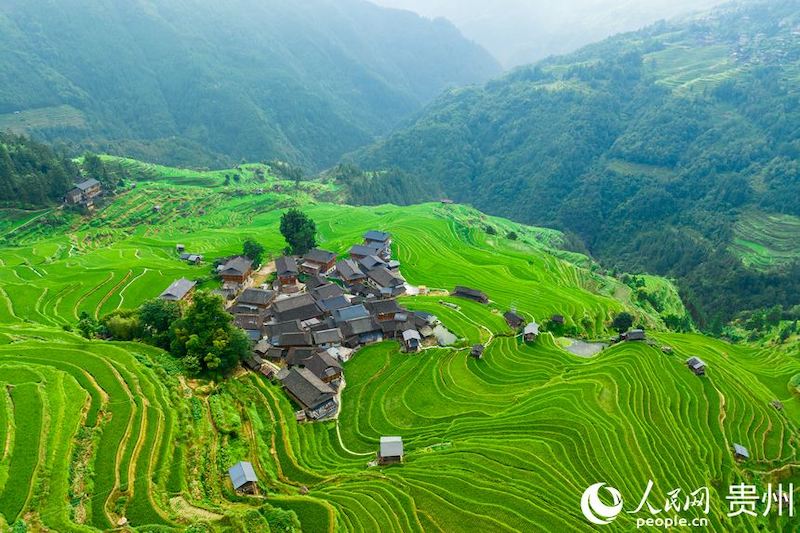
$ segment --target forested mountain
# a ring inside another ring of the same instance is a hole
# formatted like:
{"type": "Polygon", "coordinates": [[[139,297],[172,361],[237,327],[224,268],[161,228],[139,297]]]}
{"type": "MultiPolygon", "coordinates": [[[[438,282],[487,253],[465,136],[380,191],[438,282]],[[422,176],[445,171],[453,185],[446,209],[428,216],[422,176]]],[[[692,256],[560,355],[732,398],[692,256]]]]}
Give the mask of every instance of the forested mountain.
{"type": "Polygon", "coordinates": [[[62,200],[67,189],[71,187],[79,173],[77,166],[69,159],[57,153],[47,146],[21,136],[0,132],[0,206],[11,205],[15,207],[22,207],[30,205],[43,205],[62,200]]]}
{"type": "Polygon", "coordinates": [[[0,128],[28,133],[44,140],[65,142],[77,148],[141,157],[153,161],[213,166],[240,161],[279,158],[310,167],[323,167],[387,131],[401,119],[418,110],[448,86],[482,82],[499,73],[499,65],[485,50],[463,38],[455,27],[444,21],[430,21],[410,13],[385,9],[361,0],[227,0],[129,0],[5,0],[0,5],[0,128]]]}
{"type": "Polygon", "coordinates": [[[800,222],[800,172],[800,6],[793,0],[729,4],[693,20],[658,24],[638,32],[619,36],[569,55],[520,69],[485,86],[450,91],[390,138],[352,157],[365,169],[391,168],[434,183],[430,199],[442,189],[456,201],[470,203],[483,210],[528,223],[554,226],[577,234],[594,254],[607,264],[676,276],[700,323],[717,328],[741,310],[800,304],[800,253],[795,232],[779,243],[769,242],[778,231],[762,231],[762,238],[741,233],[743,228],[775,223],[782,228],[800,222]],[[759,266],[752,256],[766,256],[759,266]]]}

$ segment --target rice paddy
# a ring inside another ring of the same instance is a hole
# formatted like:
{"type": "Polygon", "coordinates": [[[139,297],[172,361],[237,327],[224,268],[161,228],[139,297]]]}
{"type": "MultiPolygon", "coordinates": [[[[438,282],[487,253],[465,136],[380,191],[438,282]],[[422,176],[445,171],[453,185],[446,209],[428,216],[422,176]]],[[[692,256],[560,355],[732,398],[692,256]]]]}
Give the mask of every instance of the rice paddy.
{"type": "Polygon", "coordinates": [[[796,237],[800,229],[800,218],[787,215],[774,215],[763,213],[751,212],[745,214],[734,226],[735,237],[730,249],[739,257],[746,266],[758,270],[766,270],[784,265],[800,258],[800,243],[796,237]]]}
{"type": "MultiPolygon", "coordinates": [[[[315,202],[315,190],[233,194],[224,186],[203,187],[143,181],[90,219],[58,214],[59,223],[43,228],[34,223],[7,234],[0,252],[0,516],[8,524],[23,520],[30,530],[97,531],[123,526],[142,531],[178,531],[193,525],[211,530],[266,531],[274,509],[293,510],[305,531],[557,531],[592,530],[580,510],[581,493],[598,480],[619,488],[631,509],[651,478],[656,484],[651,501],[662,506],[669,490],[710,487],[709,530],[789,529],[793,523],[788,517],[727,517],[727,485],[744,481],[764,489],[768,483],[800,483],[799,443],[800,402],[788,382],[800,372],[798,347],[769,350],[736,346],[697,335],[654,332],[655,344],[617,344],[588,359],[568,353],[549,333],[527,345],[508,328],[500,313],[511,308],[540,322],[557,313],[588,339],[606,339],[612,315],[626,308],[653,331],[664,330],[659,316],[649,307],[634,307],[621,284],[594,271],[589,260],[556,251],[557,233],[516,226],[521,239],[512,241],[485,234],[485,223],[506,224],[465,207],[436,205],[360,208],[315,202]],[[173,279],[183,276],[208,282],[212,259],[238,253],[245,237],[257,238],[274,257],[284,245],[277,229],[281,208],[298,203],[317,221],[322,246],[343,253],[365,230],[381,228],[394,234],[393,251],[410,283],[430,288],[432,295],[404,298],[406,307],[434,312],[460,340],[453,346],[405,356],[393,341],[367,347],[345,365],[346,382],[339,421],[298,425],[291,403],[277,385],[245,371],[220,384],[186,379],[169,354],[141,344],[85,340],[63,329],[84,312],[97,317],[119,308],[131,308],[159,294],[173,279]],[[241,459],[252,462],[259,479],[259,497],[234,495],[226,469],[241,459]],[[381,435],[402,435],[407,453],[403,465],[371,467],[381,435]],[[440,295],[457,284],[480,288],[492,299],[488,306],[440,295]],[[175,245],[206,255],[205,265],[190,266],[178,261],[175,245]],[[694,377],[683,361],[697,355],[709,364],[706,378],[694,377]],[[730,449],[734,441],[750,449],[751,460],[737,464],[730,449]],[[470,359],[468,345],[486,343],[483,360],[470,359]],[[769,404],[781,400],[781,412],[769,404]]],[[[623,530],[634,528],[636,516],[623,513],[606,529],[623,530]]],[[[668,281],[648,279],[648,285],[669,292],[668,281]]]]}

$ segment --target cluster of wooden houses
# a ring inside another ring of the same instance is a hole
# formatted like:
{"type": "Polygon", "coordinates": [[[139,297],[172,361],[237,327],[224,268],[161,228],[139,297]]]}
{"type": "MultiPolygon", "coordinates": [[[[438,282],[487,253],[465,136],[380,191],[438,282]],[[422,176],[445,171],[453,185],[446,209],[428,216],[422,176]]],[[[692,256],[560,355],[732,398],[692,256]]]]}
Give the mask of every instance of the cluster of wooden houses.
{"type": "Polygon", "coordinates": [[[338,409],[337,394],[342,382],[342,365],[359,347],[384,340],[399,340],[407,352],[418,352],[426,342],[435,343],[434,329],[439,323],[430,313],[408,311],[398,304],[396,297],[406,292],[406,284],[399,271],[399,263],[391,258],[391,236],[385,232],[372,231],[365,234],[363,243],[351,247],[347,258],[338,259],[336,253],[315,248],[301,257],[280,257],[275,260],[275,282],[258,288],[251,286],[252,263],[247,258],[234,258],[217,267],[223,282],[223,294],[230,299],[229,309],[237,325],[247,332],[254,346],[253,353],[244,363],[248,368],[279,380],[290,397],[299,405],[297,420],[317,420],[334,416],[338,409]]]}

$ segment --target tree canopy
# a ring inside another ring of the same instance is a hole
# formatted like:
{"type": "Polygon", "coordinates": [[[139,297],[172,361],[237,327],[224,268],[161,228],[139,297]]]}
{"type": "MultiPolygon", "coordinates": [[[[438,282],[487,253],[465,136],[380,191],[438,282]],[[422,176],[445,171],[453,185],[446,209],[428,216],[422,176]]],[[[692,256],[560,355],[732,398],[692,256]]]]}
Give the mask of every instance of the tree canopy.
{"type": "Polygon", "coordinates": [[[292,208],[282,215],[280,225],[280,230],[286,241],[290,252],[295,255],[303,255],[316,246],[316,224],[310,217],[298,209],[292,208]]]}

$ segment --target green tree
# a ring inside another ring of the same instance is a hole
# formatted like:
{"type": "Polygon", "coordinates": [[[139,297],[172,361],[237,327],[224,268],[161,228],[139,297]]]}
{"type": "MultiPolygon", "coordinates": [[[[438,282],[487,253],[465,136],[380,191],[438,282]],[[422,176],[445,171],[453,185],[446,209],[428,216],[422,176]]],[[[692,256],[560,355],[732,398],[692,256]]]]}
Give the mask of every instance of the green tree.
{"type": "Polygon", "coordinates": [[[290,252],[295,255],[302,255],[316,246],[316,224],[310,217],[298,209],[292,208],[281,216],[280,230],[288,245],[290,252]]]}
{"type": "Polygon", "coordinates": [[[612,328],[621,333],[629,330],[632,326],[634,321],[634,317],[630,313],[626,312],[622,312],[616,315],[612,323],[612,328]]]}
{"type": "Polygon", "coordinates": [[[256,241],[252,239],[246,239],[243,244],[243,254],[254,262],[255,265],[260,265],[262,261],[264,252],[264,248],[261,244],[256,241]]]}
{"type": "Polygon", "coordinates": [[[512,231],[507,234],[507,238],[511,240],[518,240],[518,235],[516,232],[512,231]]]}
{"type": "Polygon", "coordinates": [[[140,308],[138,314],[140,326],[145,339],[155,345],[165,349],[169,349],[171,341],[170,334],[172,324],[179,320],[181,316],[180,306],[176,303],[160,299],[154,299],[144,303],[140,308]]]}
{"type": "Polygon", "coordinates": [[[182,359],[191,373],[222,377],[231,370],[250,352],[250,342],[244,331],[234,326],[232,317],[224,308],[222,298],[205,291],[200,291],[194,295],[192,303],[186,310],[182,318],[172,324],[172,341],[169,349],[172,354],[182,359]]]}

